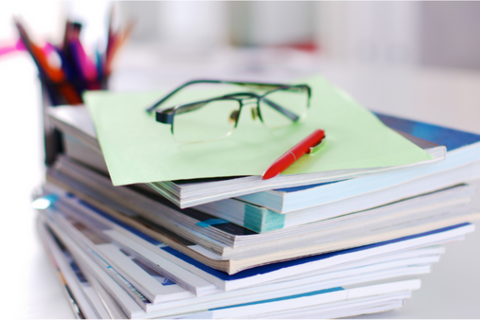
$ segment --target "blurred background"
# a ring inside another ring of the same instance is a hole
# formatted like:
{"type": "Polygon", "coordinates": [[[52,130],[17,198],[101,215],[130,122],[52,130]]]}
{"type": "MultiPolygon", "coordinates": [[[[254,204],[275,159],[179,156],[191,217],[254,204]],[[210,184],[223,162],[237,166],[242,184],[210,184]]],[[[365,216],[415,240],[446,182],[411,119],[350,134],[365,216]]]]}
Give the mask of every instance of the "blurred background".
{"type": "MultiPolygon", "coordinates": [[[[11,19],[12,15],[21,17],[30,32],[38,43],[50,42],[60,44],[63,38],[66,19],[82,22],[83,26],[80,38],[88,55],[94,56],[95,50],[105,51],[110,12],[113,6],[112,24],[116,27],[134,23],[132,34],[115,59],[109,89],[114,90],[167,90],[191,78],[209,78],[282,81],[290,81],[320,73],[345,89],[363,104],[372,109],[387,109],[397,115],[405,108],[409,112],[418,86],[412,82],[437,81],[446,72],[451,76],[462,74],[476,74],[480,69],[480,2],[406,1],[222,1],[53,1],[29,2],[0,2],[0,48],[16,43],[18,36],[11,19]],[[421,75],[411,77],[417,70],[421,70],[421,75]],[[393,94],[399,99],[390,99],[393,94]]],[[[15,52],[0,55],[0,65],[19,63],[25,68],[34,66],[25,52],[15,52]]],[[[443,87],[425,101],[434,104],[445,99],[443,87]]]]}
{"type": "Polygon", "coordinates": [[[135,27],[121,59],[117,59],[117,77],[128,69],[131,73],[128,77],[137,76],[145,80],[135,86],[134,81],[124,86],[113,78],[112,89],[147,89],[180,81],[189,76],[250,75],[289,78],[319,72],[323,64],[342,63],[372,64],[387,66],[450,68],[476,71],[480,69],[480,40],[477,35],[480,28],[480,2],[357,1],[353,2],[279,1],[175,1],[169,2],[141,1],[100,1],[87,1],[1,2],[0,7],[0,46],[16,41],[17,35],[11,20],[12,15],[21,16],[37,40],[59,43],[63,36],[65,18],[83,22],[82,42],[91,54],[95,48],[103,49],[106,44],[108,17],[111,6],[114,6],[114,23],[121,26],[133,20],[135,27]]]}
{"type": "Polygon", "coordinates": [[[480,69],[480,42],[476,32],[480,27],[480,3],[474,2],[357,1],[353,2],[277,1],[180,1],[170,2],[136,1],[61,1],[24,2],[20,1],[0,3],[0,41],[7,42],[17,38],[11,20],[12,15],[21,15],[39,39],[54,41],[63,38],[64,19],[69,18],[83,22],[85,31],[81,35],[83,41],[91,47],[105,44],[109,8],[114,3],[116,24],[134,20],[136,24],[129,46],[155,45],[162,55],[169,54],[185,56],[213,56],[220,50],[236,48],[250,49],[269,48],[294,48],[338,60],[410,65],[417,64],[429,66],[480,69]]]}
{"type": "MultiPolygon", "coordinates": [[[[179,1],[165,2],[143,1],[0,1],[0,103],[2,110],[0,121],[0,144],[2,150],[0,191],[4,200],[5,222],[0,225],[2,252],[5,257],[16,257],[16,263],[3,264],[0,276],[11,297],[20,297],[10,304],[11,315],[23,318],[71,317],[67,303],[59,304],[55,309],[44,307],[63,299],[60,289],[43,291],[56,282],[48,261],[35,236],[33,213],[29,206],[31,190],[44,179],[44,163],[42,101],[38,71],[30,56],[25,51],[11,50],[19,39],[11,16],[21,17],[36,43],[62,43],[66,18],[83,23],[81,40],[88,55],[93,56],[95,50],[104,51],[107,41],[110,10],[113,6],[113,26],[118,27],[134,22],[133,33],[114,61],[108,89],[120,91],[166,90],[194,78],[283,82],[292,81],[320,73],[369,109],[408,118],[480,133],[480,2],[348,1],[337,2],[295,1],[179,1]],[[16,239],[14,247],[9,239],[16,239]]],[[[478,295],[461,294],[472,283],[479,283],[478,262],[464,260],[472,256],[467,247],[458,246],[446,260],[462,259],[464,267],[472,270],[438,270],[424,280],[424,289],[417,294],[421,299],[413,299],[400,316],[405,318],[444,317],[457,318],[458,314],[435,313],[436,308],[421,308],[430,298],[432,305],[436,303],[427,288],[459,295],[451,299],[452,310],[466,310],[478,302],[478,295]],[[459,278],[454,288],[439,288],[439,278],[456,272],[469,275],[468,279],[459,278]]]]}

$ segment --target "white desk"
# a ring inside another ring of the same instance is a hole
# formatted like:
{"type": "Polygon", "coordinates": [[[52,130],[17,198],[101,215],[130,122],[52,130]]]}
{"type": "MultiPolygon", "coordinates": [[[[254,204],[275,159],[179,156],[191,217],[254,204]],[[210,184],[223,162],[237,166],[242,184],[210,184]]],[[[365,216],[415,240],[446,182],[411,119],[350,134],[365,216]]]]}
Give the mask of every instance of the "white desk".
{"type": "MultiPolygon", "coordinates": [[[[160,63],[157,55],[131,50],[125,54],[118,71],[111,84],[118,89],[158,89],[168,84],[172,86],[187,79],[195,77],[242,79],[267,79],[279,81],[321,71],[332,81],[342,87],[364,105],[374,110],[480,133],[480,73],[389,68],[369,66],[344,66],[321,60],[312,66],[313,57],[295,56],[286,63],[271,64],[276,60],[267,60],[264,73],[252,73],[260,66],[243,68],[241,62],[248,58],[236,57],[240,64],[233,65],[228,63],[229,53],[207,59],[181,63],[167,59],[160,63]],[[143,59],[131,60],[143,54],[143,59]]],[[[0,58],[0,134],[2,157],[0,168],[3,222],[1,226],[1,246],[3,258],[0,271],[3,287],[0,301],[3,318],[71,318],[73,315],[34,229],[34,213],[29,206],[30,195],[33,188],[41,183],[44,173],[40,113],[40,96],[33,63],[25,56],[0,58]]],[[[432,273],[421,277],[423,287],[414,293],[402,309],[366,318],[480,318],[480,230],[462,242],[450,244],[440,263],[434,265],[432,273]]],[[[480,200],[477,196],[474,204],[480,209],[480,200]]]]}

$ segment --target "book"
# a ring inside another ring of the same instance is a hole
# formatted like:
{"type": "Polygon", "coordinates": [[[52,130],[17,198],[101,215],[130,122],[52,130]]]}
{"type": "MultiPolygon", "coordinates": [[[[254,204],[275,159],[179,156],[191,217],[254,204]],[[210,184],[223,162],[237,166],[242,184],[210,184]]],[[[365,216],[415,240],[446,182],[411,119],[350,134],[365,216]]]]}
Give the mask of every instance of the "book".
{"type": "MultiPolygon", "coordinates": [[[[397,230],[397,226],[414,228],[448,219],[456,219],[470,211],[469,204],[474,189],[466,185],[461,185],[434,193],[405,200],[386,206],[358,212],[282,230],[259,234],[226,222],[219,223],[209,216],[191,209],[180,209],[142,196],[124,187],[107,186],[110,182],[106,180],[106,185],[96,181],[91,188],[84,186],[76,180],[67,178],[51,169],[48,174],[48,180],[62,186],[90,203],[103,203],[121,212],[127,213],[129,223],[147,221],[177,234],[207,250],[219,259],[248,259],[263,255],[267,252],[275,252],[284,249],[300,248],[308,243],[323,243],[328,244],[365,237],[373,237],[397,230]],[[347,232],[348,236],[339,236],[347,232]]],[[[85,209],[84,203],[74,204],[79,209],[85,209]]]]}
{"type": "MultiPolygon", "coordinates": [[[[61,179],[70,178],[83,185],[86,192],[94,191],[93,196],[101,197],[104,202],[108,199],[134,211],[141,212],[156,212],[160,217],[165,212],[161,210],[165,206],[172,208],[170,217],[180,223],[185,224],[201,233],[208,233],[218,240],[232,246],[239,245],[243,235],[249,234],[248,230],[237,227],[242,226],[258,233],[263,233],[298,226],[298,228],[290,228],[288,232],[295,232],[305,224],[337,217],[343,215],[370,209],[377,206],[384,210],[389,208],[388,200],[394,202],[407,197],[402,196],[406,190],[409,194],[413,190],[418,191],[415,195],[421,194],[423,186],[430,185],[432,178],[442,179],[443,175],[453,176],[455,180],[445,179],[451,182],[460,182],[466,180],[475,175],[467,166],[450,173],[436,175],[426,178],[429,181],[419,181],[395,188],[399,192],[393,193],[389,191],[387,195],[383,192],[379,194],[368,194],[321,206],[300,210],[285,214],[280,214],[256,205],[234,199],[228,199],[193,207],[196,210],[179,209],[167,200],[160,196],[146,192],[142,189],[135,190],[125,187],[114,187],[108,178],[78,163],[72,161],[65,157],[61,157],[47,175],[47,177],[61,179]],[[210,227],[205,220],[213,222],[210,227]]],[[[475,167],[480,171],[480,164],[475,167]]],[[[439,187],[444,186],[439,183],[439,187]]]]}
{"type": "MultiPolygon", "coordinates": [[[[75,261],[87,281],[81,286],[88,302],[84,309],[99,315],[94,305],[101,300],[105,311],[129,317],[224,318],[233,314],[241,318],[325,317],[336,317],[388,310],[399,307],[411,294],[413,283],[404,287],[384,282],[389,279],[429,273],[431,263],[437,262],[446,242],[461,240],[475,228],[471,223],[480,217],[469,205],[473,190],[466,182],[479,167],[473,142],[451,151],[453,158],[448,167],[380,190],[308,207],[279,212],[242,199],[229,199],[182,209],[164,198],[147,183],[126,187],[113,187],[105,174],[82,166],[81,162],[104,171],[102,152],[79,132],[75,135],[66,134],[67,155],[79,162],[63,156],[47,173],[48,184],[43,185],[43,195],[38,199],[51,204],[40,210],[40,219],[52,238],[57,238],[71,254],[63,253],[62,259],[75,261]],[[256,217],[268,222],[265,213],[284,217],[283,225],[260,223],[246,225],[240,206],[259,213],[256,217]],[[344,290],[348,291],[348,300],[335,298],[344,290]]],[[[446,151],[444,147],[410,135],[409,139],[437,156],[446,151]]],[[[323,184],[327,186],[369,177],[365,176],[323,184]]],[[[207,184],[228,181],[232,179],[211,179],[207,184]]]]}
{"type": "MultiPolygon", "coordinates": [[[[123,313],[129,318],[162,317],[176,318],[199,317],[225,317],[225,311],[241,312],[242,316],[252,316],[272,311],[271,316],[278,316],[279,312],[283,311],[285,315],[301,312],[305,314],[321,310],[330,314],[344,310],[351,314],[356,310],[374,310],[390,301],[402,300],[410,297],[410,291],[420,288],[420,281],[415,279],[392,282],[369,281],[367,285],[361,286],[353,284],[336,287],[323,288],[322,284],[315,282],[303,287],[291,288],[284,290],[278,290],[282,283],[274,283],[270,285],[277,290],[270,290],[270,294],[263,292],[258,293],[255,287],[249,289],[253,294],[246,295],[242,298],[219,299],[215,296],[211,301],[201,302],[207,298],[197,297],[191,297],[182,301],[176,301],[170,304],[153,304],[145,302],[150,307],[143,311],[115,280],[104,271],[79,247],[60,229],[56,228],[56,232],[48,229],[46,220],[42,220],[44,224],[39,226],[41,236],[46,239],[47,246],[53,251],[63,271],[68,272],[69,264],[65,263],[68,256],[79,266],[82,272],[90,282],[98,281],[101,285],[103,291],[99,295],[113,297],[123,313]],[[278,301],[288,302],[288,307],[278,308],[278,301]],[[57,237],[56,233],[62,234],[61,240],[57,237]]],[[[242,296],[235,291],[226,295],[242,296]]],[[[387,305],[400,305],[391,303],[387,305]]]]}
{"type": "Polygon", "coordinates": [[[266,314],[256,315],[253,317],[246,317],[244,318],[286,319],[306,319],[321,318],[326,319],[351,317],[359,315],[363,315],[389,311],[399,308],[404,304],[405,299],[411,297],[411,293],[407,291],[406,292],[383,295],[380,297],[372,297],[355,299],[348,302],[337,302],[310,307],[285,311],[273,312],[266,314]]]}
{"type": "MultiPolygon", "coordinates": [[[[368,193],[358,195],[335,201],[304,208],[284,213],[279,213],[261,205],[234,198],[221,200],[192,207],[198,210],[245,227],[256,232],[266,232],[283,229],[315,221],[322,218],[327,218],[359,211],[368,210],[372,208],[386,206],[390,203],[417,196],[417,195],[430,193],[445,188],[480,178],[480,161],[476,161],[466,165],[419,178],[400,184],[368,193]]],[[[294,201],[299,204],[304,196],[300,196],[294,201]]],[[[334,195],[341,197],[342,193],[339,189],[334,195]]],[[[268,200],[264,200],[268,203],[273,204],[268,200]]]]}
{"type": "Polygon", "coordinates": [[[114,187],[107,178],[63,157],[47,174],[47,180],[59,183],[63,180],[65,184],[72,185],[76,183],[78,191],[89,194],[98,200],[111,205],[120,205],[123,211],[129,211],[131,217],[138,215],[176,231],[177,226],[171,226],[165,218],[196,232],[188,235],[191,241],[198,242],[203,240],[195,235],[199,233],[212,238],[234,248],[260,242],[276,241],[287,236],[293,238],[299,235],[305,240],[309,234],[337,226],[348,230],[349,226],[359,222],[366,223],[372,223],[374,219],[388,216],[392,217],[402,215],[401,211],[413,212],[420,217],[422,211],[430,210],[434,207],[441,208],[440,203],[447,207],[468,204],[474,193],[474,189],[466,185],[460,185],[406,199],[363,211],[354,211],[357,207],[361,209],[362,201],[337,204],[289,214],[277,214],[273,215],[266,209],[247,203],[243,203],[239,206],[236,201],[222,200],[223,206],[215,206],[216,210],[208,211],[209,204],[187,209],[179,209],[160,196],[156,196],[126,187],[114,187]],[[251,221],[248,225],[250,230],[265,234],[260,235],[240,227],[242,223],[242,214],[252,216],[256,214],[261,217],[264,224],[269,223],[270,228],[266,230],[255,230],[251,221]],[[272,232],[276,229],[281,230],[287,228],[289,230],[272,232]],[[268,220],[271,216],[273,223],[268,220]]]}
{"type": "Polygon", "coordinates": [[[45,249],[54,268],[57,276],[62,286],[62,290],[65,295],[74,314],[77,319],[83,319],[87,317],[94,318],[99,316],[94,310],[87,297],[82,287],[90,286],[84,277],[81,281],[80,279],[81,276],[79,272],[75,277],[76,273],[65,267],[66,263],[62,260],[57,258],[58,253],[54,250],[61,250],[56,246],[52,246],[45,238],[42,233],[43,226],[38,226],[40,237],[44,245],[45,249]]]}
{"type": "MultiPolygon", "coordinates": [[[[237,318],[253,317],[258,318],[264,318],[264,316],[291,316],[307,307],[311,313],[314,310],[321,313],[316,313],[316,317],[323,318],[332,311],[336,311],[338,316],[345,314],[340,311],[347,309],[351,301],[355,304],[361,301],[357,298],[362,298],[376,296],[382,300],[384,294],[391,293],[400,293],[400,299],[402,300],[410,296],[407,292],[420,288],[420,283],[416,280],[406,280],[408,281],[395,282],[369,286],[361,288],[345,288],[341,287],[324,290],[319,290],[300,295],[292,295],[279,298],[259,301],[252,303],[235,305],[227,307],[211,309],[200,313],[190,314],[185,317],[180,315],[179,319],[187,319],[191,318],[200,319],[214,319],[237,318]],[[349,303],[341,305],[337,304],[334,307],[333,303],[344,299],[349,301],[349,303]]],[[[398,303],[388,307],[393,308],[400,306],[398,303]]]]}
{"type": "MultiPolygon", "coordinates": [[[[104,234],[114,241],[130,247],[135,246],[129,250],[140,252],[145,248],[149,249],[145,253],[153,252],[165,257],[168,253],[168,257],[183,268],[196,274],[211,282],[215,282],[217,286],[221,286],[215,278],[223,278],[229,280],[213,269],[218,269],[233,274],[243,269],[247,269],[261,264],[262,259],[268,259],[269,255],[264,254],[253,258],[232,260],[225,260],[202,247],[185,240],[178,236],[172,239],[172,234],[162,233],[161,229],[150,223],[141,224],[136,222],[127,223],[129,218],[122,217],[111,210],[107,213],[83,201],[78,201],[72,195],[56,201],[56,207],[61,207],[67,215],[70,207],[74,211],[69,215],[75,215],[76,219],[81,219],[85,215],[103,225],[103,230],[110,230],[104,234]],[[61,206],[61,201],[69,202],[69,206],[61,206]],[[158,247],[162,242],[169,247],[158,247]],[[72,204],[75,201],[78,205],[72,204]]],[[[380,248],[376,245],[372,247],[364,246],[359,249],[362,253],[361,257],[353,253],[352,258],[364,258],[370,254],[375,254],[376,250],[395,250],[387,246],[380,248]],[[366,248],[372,248],[372,251],[362,251],[366,248]]],[[[349,257],[345,254],[354,248],[346,251],[339,251],[334,254],[328,254],[316,257],[321,260],[332,256],[333,260],[349,257]],[[340,258],[335,258],[338,254],[340,258]]],[[[425,245],[434,245],[436,240],[431,240],[427,237],[419,239],[411,242],[406,241],[404,245],[419,245],[419,241],[425,245]]],[[[447,232],[442,234],[447,239],[458,237],[463,234],[451,234],[447,232]]],[[[446,219],[447,223],[464,220],[461,215],[459,219],[446,219]]],[[[433,229],[439,223],[428,224],[429,230],[433,229]]],[[[293,252],[303,251],[307,248],[301,247],[293,252]]],[[[477,217],[469,215],[466,219],[477,217]]],[[[334,240],[330,245],[336,245],[334,240]]],[[[288,270],[283,266],[283,272],[288,270]]],[[[402,240],[408,240],[411,238],[407,237],[402,240]]],[[[269,264],[276,260],[269,260],[269,264]]],[[[328,259],[321,262],[326,263],[328,259]]],[[[90,223],[85,220],[85,224],[90,223]]],[[[297,258],[302,256],[297,254],[297,258]]],[[[260,277],[256,277],[258,282],[260,277]]],[[[394,235],[399,233],[391,233],[394,235]]]]}
{"type": "MultiPolygon", "coordinates": [[[[329,183],[265,191],[237,197],[240,199],[266,207],[277,212],[288,212],[297,210],[301,208],[325,204],[360,195],[374,192],[394,186],[411,182],[405,189],[410,189],[420,178],[431,177],[430,189],[455,183],[455,175],[442,179],[435,177],[436,174],[465,166],[480,160],[480,135],[472,133],[444,127],[423,122],[410,120],[392,116],[376,113],[377,117],[388,126],[427,141],[446,146],[447,154],[445,161],[424,167],[419,170],[411,169],[394,173],[390,173],[329,183]]],[[[480,178],[480,173],[476,172],[464,181],[480,178]]],[[[428,192],[429,188],[423,188],[422,192],[428,192]]],[[[413,190],[409,195],[415,194],[418,190],[413,190]]]]}
{"type": "Polygon", "coordinates": [[[92,318],[111,319],[109,312],[106,308],[101,298],[90,282],[80,268],[67,249],[56,240],[54,236],[48,231],[43,223],[40,217],[37,221],[37,230],[44,247],[47,252],[49,257],[59,276],[59,279],[64,287],[64,291],[75,315],[80,319],[87,318],[92,318]]]}
{"type": "MultiPolygon", "coordinates": [[[[445,147],[419,139],[407,134],[401,134],[415,144],[415,143],[429,153],[433,159],[414,164],[392,167],[354,169],[293,175],[283,175],[267,180],[262,180],[260,176],[253,176],[228,178],[218,178],[175,181],[155,182],[146,184],[180,207],[183,208],[219,200],[271,189],[307,185],[323,182],[335,181],[383,172],[394,171],[409,167],[415,167],[442,161],[445,157],[445,147]]],[[[64,106],[50,109],[48,113],[49,118],[56,127],[70,137],[65,140],[67,154],[84,163],[104,172],[108,173],[96,136],[95,131],[87,112],[85,108],[64,106]]]]}
{"type": "MultiPolygon", "coordinates": [[[[358,210],[369,208],[407,197],[463,182],[480,178],[480,162],[475,160],[480,160],[480,135],[470,133],[429,124],[385,115],[376,114],[387,124],[396,129],[402,129],[423,139],[432,139],[435,143],[447,145],[448,156],[443,162],[424,167],[419,170],[408,170],[395,173],[375,175],[316,185],[302,186],[295,188],[263,191],[226,200],[223,204],[215,202],[208,203],[204,208],[205,212],[215,215],[220,211],[222,206],[228,204],[232,209],[246,207],[247,210],[237,212],[228,219],[240,225],[246,226],[256,231],[276,229],[283,225],[289,225],[284,216],[278,216],[275,212],[294,212],[300,209],[330,204],[330,208],[338,206],[334,204],[347,199],[358,210]],[[259,206],[272,211],[256,210],[259,206]],[[248,206],[249,202],[257,206],[248,206]]],[[[67,153],[82,162],[102,172],[106,172],[106,166],[99,150],[89,147],[76,139],[84,134],[76,134],[74,139],[71,133],[66,141],[67,153]]],[[[89,120],[88,115],[79,110],[74,113],[78,117],[77,124],[70,126],[65,123],[75,123],[72,119],[67,118],[71,110],[64,113],[59,113],[57,123],[66,131],[81,128],[90,133],[91,140],[96,141],[93,135],[93,126],[89,120]]],[[[179,200],[178,193],[187,194],[181,182],[170,182],[154,188],[176,204],[179,200]]]]}
{"type": "MultiPolygon", "coordinates": [[[[71,237],[83,248],[88,248],[86,252],[95,253],[91,257],[95,260],[101,257],[102,259],[99,264],[104,266],[106,272],[113,272],[112,267],[127,280],[137,286],[142,287],[138,290],[152,302],[165,302],[184,297],[177,287],[169,286],[167,291],[164,287],[159,287],[157,281],[151,281],[145,272],[153,276],[151,269],[160,274],[164,274],[187,290],[194,292],[198,297],[216,293],[217,291],[210,286],[210,290],[206,290],[206,285],[200,281],[196,280],[189,273],[182,269],[188,269],[211,282],[221,289],[228,291],[244,287],[248,285],[258,285],[267,280],[281,279],[270,275],[248,277],[244,277],[239,281],[224,281],[204,274],[201,269],[185,260],[179,260],[165,244],[159,244],[163,251],[154,250],[162,255],[163,259],[145,251],[125,239],[115,230],[105,226],[100,229],[98,223],[88,220],[79,212],[74,216],[64,215],[64,209],[60,205],[56,210],[48,212],[48,216],[64,230],[68,230],[71,237]],[[170,271],[165,260],[176,262],[174,272],[170,271]],[[136,252],[134,259],[129,252],[136,252]],[[105,260],[111,267],[106,269],[105,260]],[[183,272],[184,277],[177,276],[183,272]],[[101,244],[97,239],[102,239],[101,244]]],[[[350,276],[372,271],[372,267],[376,272],[386,268],[391,272],[391,268],[407,267],[411,265],[421,265],[438,261],[438,255],[443,252],[443,248],[431,247],[427,248],[413,249],[406,252],[386,254],[336,266],[324,268],[305,273],[304,269],[301,275],[293,270],[288,276],[289,279],[307,275],[313,279],[320,279],[332,281],[332,278],[350,276]]]]}
{"type": "MultiPolygon", "coordinates": [[[[235,232],[243,236],[246,231],[227,222],[232,222],[237,225],[259,233],[269,232],[332,218],[346,214],[367,210],[373,207],[387,208],[390,203],[421,194],[430,193],[438,188],[445,188],[469,180],[473,177],[480,176],[480,162],[475,162],[461,167],[418,179],[401,185],[375,192],[311,208],[307,208],[284,214],[280,214],[263,207],[247,202],[234,199],[228,199],[193,207],[196,211],[177,208],[162,198],[148,192],[144,189],[132,190],[121,187],[113,187],[109,179],[90,169],[65,157],[60,157],[54,167],[59,172],[83,184],[88,188],[96,191],[96,195],[103,195],[122,202],[124,206],[129,207],[133,200],[139,206],[148,207],[150,211],[161,211],[161,206],[155,210],[155,201],[168,205],[176,212],[184,212],[183,217],[190,216],[199,216],[195,218],[201,221],[216,218],[214,228],[219,229],[211,232],[218,233],[222,229],[231,230],[233,235],[218,236],[218,241],[236,241],[229,239],[235,236],[235,232]],[[118,193],[123,193],[119,198],[118,193]]],[[[201,232],[209,232],[211,228],[200,229],[196,227],[201,232]]],[[[190,224],[196,224],[199,222],[192,220],[190,224]]],[[[180,218],[185,224],[185,219],[180,218]]]]}
{"type": "MultiPolygon", "coordinates": [[[[328,283],[334,285],[359,283],[382,279],[389,277],[399,277],[408,275],[428,273],[430,271],[429,264],[438,262],[440,254],[444,252],[442,248],[437,246],[425,248],[419,248],[393,254],[386,254],[376,258],[364,259],[355,262],[345,263],[337,266],[300,274],[299,273],[279,278],[273,278],[266,282],[258,281],[253,277],[249,286],[235,288],[231,286],[223,290],[212,290],[196,297],[203,301],[216,300],[227,296],[231,297],[253,293],[249,287],[254,286],[257,293],[296,287],[314,282],[319,286],[328,283]],[[275,286],[268,286],[269,283],[275,283],[275,286]],[[233,292],[225,295],[226,291],[233,292]],[[265,282],[265,286],[259,286],[265,282]],[[237,291],[244,288],[245,290],[237,291]]],[[[156,279],[160,276],[153,270],[149,270],[151,262],[140,263],[136,260],[142,259],[127,252],[131,249],[107,242],[111,253],[116,250],[117,254],[110,254],[105,263],[98,263],[107,272],[115,276],[119,274],[141,293],[149,291],[153,284],[161,283],[165,287],[154,300],[144,295],[152,304],[163,304],[190,298],[194,296],[185,289],[181,289],[188,280],[175,278],[180,287],[172,282],[166,282],[164,278],[156,279]],[[129,266],[130,261],[134,262],[135,267],[129,266]],[[172,291],[176,291],[176,297],[172,295],[172,291]],[[143,277],[145,281],[136,281],[143,277]],[[145,276],[146,270],[149,276],[145,276]]],[[[58,224],[63,230],[72,231],[70,238],[76,242],[81,248],[95,260],[97,254],[103,256],[105,246],[91,243],[84,249],[82,237],[78,237],[74,229],[77,227],[78,222],[65,222],[55,217],[56,213],[47,212],[48,223],[54,226],[58,224]]],[[[81,226],[88,232],[102,238],[102,232],[81,226]]],[[[133,292],[131,297],[136,298],[137,292],[133,292]]],[[[129,286],[124,288],[129,291],[129,286]]]]}

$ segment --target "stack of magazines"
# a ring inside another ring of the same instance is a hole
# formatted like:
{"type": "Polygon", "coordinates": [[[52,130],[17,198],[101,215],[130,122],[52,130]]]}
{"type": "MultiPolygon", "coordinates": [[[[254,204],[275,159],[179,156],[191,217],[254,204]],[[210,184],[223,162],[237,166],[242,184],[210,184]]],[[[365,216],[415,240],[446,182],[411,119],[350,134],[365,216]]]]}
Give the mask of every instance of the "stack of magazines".
{"type": "Polygon", "coordinates": [[[401,307],[421,285],[416,276],[429,273],[432,264],[439,261],[446,243],[462,240],[475,229],[473,223],[480,216],[469,206],[475,190],[466,182],[480,178],[480,135],[380,114],[375,114],[384,124],[430,154],[432,161],[406,166],[358,171],[297,175],[264,181],[254,177],[220,178],[143,183],[125,186],[113,186],[89,113],[85,107],[64,106],[49,109],[48,119],[63,133],[65,152],[47,172],[47,180],[32,203],[39,213],[38,230],[77,315],[84,318],[334,318],[389,311],[401,307]]]}

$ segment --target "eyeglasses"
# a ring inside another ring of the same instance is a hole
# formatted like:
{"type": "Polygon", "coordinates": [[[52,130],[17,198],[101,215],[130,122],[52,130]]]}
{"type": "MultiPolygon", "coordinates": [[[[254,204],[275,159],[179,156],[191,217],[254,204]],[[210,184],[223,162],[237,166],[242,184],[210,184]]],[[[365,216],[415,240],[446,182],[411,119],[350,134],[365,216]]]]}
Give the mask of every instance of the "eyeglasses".
{"type": "Polygon", "coordinates": [[[195,142],[213,140],[229,136],[237,126],[242,108],[251,105],[251,114],[254,121],[257,117],[267,128],[274,128],[291,124],[300,120],[305,116],[310,104],[311,88],[305,84],[294,85],[247,82],[237,82],[214,80],[195,80],[186,83],[169,93],[146,110],[150,114],[155,112],[155,121],[171,125],[171,131],[176,141],[183,142],[195,142]],[[245,92],[229,93],[217,97],[155,110],[162,104],[181,90],[193,84],[224,84],[241,86],[257,91],[268,91],[262,94],[254,92],[245,92]]]}

